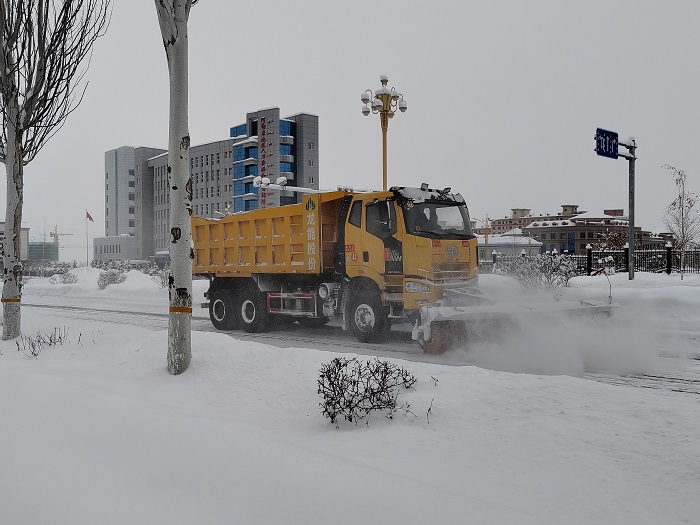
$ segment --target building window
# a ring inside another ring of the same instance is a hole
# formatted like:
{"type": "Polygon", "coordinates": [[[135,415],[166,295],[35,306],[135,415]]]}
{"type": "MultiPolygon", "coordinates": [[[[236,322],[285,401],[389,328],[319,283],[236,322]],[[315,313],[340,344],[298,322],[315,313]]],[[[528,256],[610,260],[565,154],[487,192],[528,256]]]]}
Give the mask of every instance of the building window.
{"type": "Polygon", "coordinates": [[[135,181],[131,180],[129,181],[128,182],[128,187],[133,188],[135,187],[135,181]]]}
{"type": "Polygon", "coordinates": [[[130,206],[129,209],[129,214],[134,214],[135,212],[135,208],[132,206],[130,206]]]}
{"type": "Polygon", "coordinates": [[[292,135],[291,126],[291,121],[288,121],[280,120],[280,135],[283,136],[290,136],[292,135]]]}
{"type": "Polygon", "coordinates": [[[128,198],[129,201],[133,201],[135,200],[135,196],[134,193],[129,193],[128,198]]]}
{"type": "Polygon", "coordinates": [[[314,159],[309,159],[309,167],[314,167],[314,159]]]}
{"type": "Polygon", "coordinates": [[[134,219],[130,219],[129,222],[129,227],[134,227],[135,225],[135,221],[134,219]]]}
{"type": "Polygon", "coordinates": [[[310,150],[314,150],[314,144],[313,142],[309,142],[308,145],[308,149],[310,150]]]}
{"type": "Polygon", "coordinates": [[[551,233],[550,235],[550,239],[553,240],[556,238],[555,233],[551,233]]]}

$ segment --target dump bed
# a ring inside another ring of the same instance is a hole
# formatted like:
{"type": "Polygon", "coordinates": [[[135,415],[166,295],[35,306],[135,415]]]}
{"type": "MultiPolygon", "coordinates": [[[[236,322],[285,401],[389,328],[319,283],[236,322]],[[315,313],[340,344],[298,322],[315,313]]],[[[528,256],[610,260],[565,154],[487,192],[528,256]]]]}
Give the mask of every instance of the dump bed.
{"type": "Polygon", "coordinates": [[[348,193],[343,191],[303,195],[303,203],[271,208],[267,208],[234,214],[217,219],[192,218],[192,229],[194,251],[193,274],[238,277],[244,277],[259,273],[282,274],[288,273],[319,274],[332,271],[334,266],[334,246],[338,238],[338,219],[343,200],[348,193]]]}

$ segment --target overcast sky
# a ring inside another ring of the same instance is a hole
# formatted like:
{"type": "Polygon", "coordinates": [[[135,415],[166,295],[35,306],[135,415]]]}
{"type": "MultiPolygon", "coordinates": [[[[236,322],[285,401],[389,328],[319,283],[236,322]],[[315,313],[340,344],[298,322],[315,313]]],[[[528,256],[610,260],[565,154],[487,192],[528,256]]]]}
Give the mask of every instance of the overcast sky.
{"type": "MultiPolygon", "coordinates": [[[[562,204],[578,204],[581,210],[628,209],[628,161],[596,157],[593,137],[597,126],[637,138],[636,189],[636,225],[662,232],[662,211],[675,194],[672,178],[661,166],[667,162],[688,172],[690,188],[700,193],[698,96],[700,92],[700,70],[698,66],[700,4],[696,1],[497,1],[487,2],[443,1],[362,2],[296,1],[237,2],[200,0],[190,14],[190,131],[193,145],[228,138],[230,127],[244,122],[246,112],[273,106],[280,107],[283,116],[305,111],[319,116],[320,187],[381,187],[381,135],[378,115],[362,116],[360,93],[380,88],[379,75],[384,74],[408,102],[408,111],[390,121],[388,140],[388,185],[419,185],[422,181],[463,193],[473,218],[508,216],[511,208],[531,208],[534,214],[557,213],[562,204]]],[[[26,170],[24,225],[30,227],[30,240],[40,240],[55,228],[73,236],[62,238],[61,260],[86,261],[85,208],[96,219],[89,226],[89,238],[104,235],[104,152],[125,145],[167,148],[168,90],[167,66],[153,2],[116,0],[108,34],[97,41],[88,77],[90,82],[83,103],[26,170]]],[[[6,202],[5,184],[1,184],[0,200],[6,202]]]]}

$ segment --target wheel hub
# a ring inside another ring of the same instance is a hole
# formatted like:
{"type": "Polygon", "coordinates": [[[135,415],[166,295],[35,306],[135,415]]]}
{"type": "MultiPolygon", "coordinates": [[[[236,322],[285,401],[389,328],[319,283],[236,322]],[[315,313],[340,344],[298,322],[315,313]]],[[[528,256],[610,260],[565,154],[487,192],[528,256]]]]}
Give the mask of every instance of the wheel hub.
{"type": "Polygon", "coordinates": [[[356,308],[354,317],[356,326],[364,332],[368,332],[374,327],[375,323],[375,317],[373,309],[369,305],[365,304],[361,304],[356,308]]]}
{"type": "Polygon", "coordinates": [[[221,323],[224,319],[226,310],[224,303],[221,299],[216,299],[213,304],[212,310],[212,314],[215,319],[221,323]]]}
{"type": "Polygon", "coordinates": [[[249,300],[245,300],[242,304],[241,309],[241,315],[244,322],[249,323],[253,322],[255,318],[255,306],[253,302],[249,300]]]}

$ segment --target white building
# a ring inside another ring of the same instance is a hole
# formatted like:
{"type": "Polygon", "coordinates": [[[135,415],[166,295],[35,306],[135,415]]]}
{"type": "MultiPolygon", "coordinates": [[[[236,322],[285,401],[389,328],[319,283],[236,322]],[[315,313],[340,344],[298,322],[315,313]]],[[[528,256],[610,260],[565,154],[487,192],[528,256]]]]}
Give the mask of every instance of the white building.
{"type": "Polygon", "coordinates": [[[94,247],[93,260],[100,260],[119,259],[124,260],[144,260],[148,258],[140,255],[137,251],[137,239],[134,235],[125,234],[114,236],[108,236],[94,239],[94,247]]]}
{"type": "Polygon", "coordinates": [[[478,245],[478,255],[480,260],[490,259],[494,250],[500,255],[513,256],[522,255],[524,250],[525,255],[535,255],[540,253],[542,243],[530,237],[524,236],[520,229],[514,229],[502,234],[492,234],[487,237],[483,235],[477,235],[478,245]]]}

